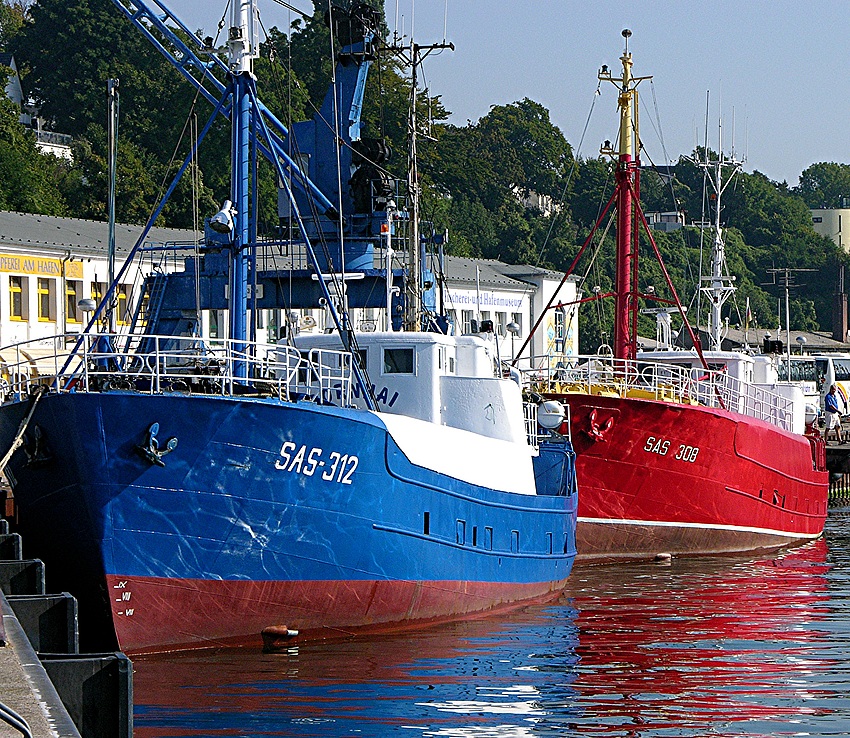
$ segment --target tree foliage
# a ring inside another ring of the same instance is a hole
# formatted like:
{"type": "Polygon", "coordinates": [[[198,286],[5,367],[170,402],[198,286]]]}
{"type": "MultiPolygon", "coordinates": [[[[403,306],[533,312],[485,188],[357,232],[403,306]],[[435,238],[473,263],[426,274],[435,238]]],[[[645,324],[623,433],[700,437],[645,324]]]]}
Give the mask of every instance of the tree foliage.
{"type": "MultiPolygon", "coordinates": [[[[15,54],[24,88],[56,130],[75,136],[73,164],[39,154],[32,136],[17,123],[17,112],[7,100],[0,107],[0,207],[93,218],[106,217],[106,79],[120,78],[118,218],[130,222],[144,221],[191,145],[191,130],[203,125],[212,109],[107,0],[0,0],[0,47],[15,54]]],[[[598,220],[600,226],[575,271],[585,295],[610,291],[614,282],[614,229],[609,216],[599,219],[614,190],[614,164],[606,158],[574,159],[572,147],[542,105],[528,98],[493,107],[478,121],[452,125],[439,97],[420,89],[415,96],[421,136],[419,150],[423,216],[437,232],[449,231],[449,253],[527,263],[565,271],[598,220]]],[[[741,322],[746,299],[760,326],[775,327],[782,288],[771,283],[771,270],[782,267],[815,269],[801,274],[790,301],[793,328],[828,327],[837,272],[848,256],[812,230],[809,208],[841,206],[850,194],[850,164],[812,163],[793,190],[758,172],[740,174],[722,198],[729,270],[738,280],[729,322],[741,322]]],[[[270,29],[255,68],[262,99],[286,126],[312,116],[320,107],[332,78],[331,31],[325,19],[326,3],[314,0],[313,12],[287,29],[270,29]]],[[[403,53],[384,44],[368,79],[363,118],[364,135],[388,139],[395,156],[386,166],[403,184],[408,146],[408,110],[411,98],[410,70],[403,65],[403,53]]],[[[198,177],[182,181],[163,216],[164,224],[191,227],[198,213],[207,214],[229,195],[229,125],[223,120],[212,129],[200,156],[198,177]]],[[[641,173],[641,200],[646,211],[684,210],[689,222],[713,217],[702,170],[693,163],[708,154],[700,149],[678,160],[674,177],[647,169],[641,173]]],[[[671,233],[653,233],[675,287],[695,322],[705,322],[705,302],[698,299],[700,265],[707,262],[710,244],[695,226],[671,233]]],[[[591,302],[581,315],[583,350],[611,340],[611,301],[591,302]]],[[[641,236],[641,291],[652,285],[660,295],[668,288],[647,237],[641,236]]],[[[276,177],[270,166],[263,166],[258,183],[266,198],[261,220],[274,224],[276,177]]],[[[379,13],[382,38],[388,39],[381,0],[368,0],[379,13]]],[[[649,318],[640,319],[643,332],[655,333],[649,318]]],[[[332,43],[340,47],[339,28],[332,43]]]]}
{"type": "Polygon", "coordinates": [[[36,147],[34,134],[23,127],[19,121],[20,112],[15,104],[4,97],[0,97],[0,209],[56,215],[66,215],[67,207],[58,184],[67,174],[67,163],[53,156],[41,153],[36,147]]]}
{"type": "Polygon", "coordinates": [[[836,208],[845,207],[850,200],[850,165],[832,162],[823,162],[812,165],[802,172],[799,184],[794,190],[810,208],[836,208]]]}

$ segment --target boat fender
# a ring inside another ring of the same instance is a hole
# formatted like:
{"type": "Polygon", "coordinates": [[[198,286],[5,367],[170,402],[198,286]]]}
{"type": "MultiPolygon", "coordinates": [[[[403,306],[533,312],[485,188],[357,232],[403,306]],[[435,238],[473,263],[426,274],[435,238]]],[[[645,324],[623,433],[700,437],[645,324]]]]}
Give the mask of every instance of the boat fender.
{"type": "Polygon", "coordinates": [[[548,400],[538,404],[537,422],[543,428],[549,430],[554,430],[559,428],[563,422],[566,414],[563,404],[556,400],[548,400]]]}

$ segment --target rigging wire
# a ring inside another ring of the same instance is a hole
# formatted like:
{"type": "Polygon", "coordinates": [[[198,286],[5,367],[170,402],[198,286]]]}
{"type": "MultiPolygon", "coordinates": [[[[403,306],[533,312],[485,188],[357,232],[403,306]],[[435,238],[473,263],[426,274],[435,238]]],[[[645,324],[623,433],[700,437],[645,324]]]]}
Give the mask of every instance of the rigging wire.
{"type": "MultiPolygon", "coordinates": [[[[332,76],[333,104],[332,108],[334,119],[333,123],[334,147],[336,159],[337,179],[338,210],[341,219],[343,214],[341,161],[340,132],[340,113],[338,107],[338,81],[336,75],[336,65],[332,63],[332,76]]],[[[339,269],[342,284],[338,286],[338,295],[341,301],[346,327],[350,329],[345,286],[345,253],[344,230],[340,219],[339,235],[340,243],[340,260],[339,269]]],[[[333,4],[332,0],[328,0],[328,6],[330,57],[333,61],[335,57],[335,42],[333,4]]],[[[329,259],[328,264],[333,275],[333,262],[329,259]]],[[[318,278],[322,278],[321,273],[318,278]]]]}
{"type": "MultiPolygon", "coordinates": [[[[292,272],[295,266],[293,231],[291,227],[292,213],[292,204],[287,196],[287,205],[289,209],[290,227],[287,234],[290,257],[289,296],[289,304],[292,305],[293,301],[294,286],[292,272]]],[[[318,235],[318,245],[327,263],[332,264],[330,251],[323,231],[320,227],[318,235]]],[[[287,136],[288,153],[292,161],[300,160],[300,152],[295,136],[287,136]]],[[[307,200],[310,211],[310,218],[315,222],[319,221],[319,215],[314,198],[308,196],[307,200]]],[[[270,68],[273,78],[280,94],[282,88],[275,64],[277,56],[273,62],[270,58],[270,68]]],[[[291,93],[292,75],[291,56],[291,42],[288,46],[289,50],[289,63],[288,88],[291,93]]],[[[334,276],[331,282],[339,294],[338,279],[334,276]]],[[[291,129],[291,95],[290,93],[288,115],[291,129]]],[[[261,22],[261,26],[268,39],[268,32],[261,22]]],[[[289,339],[291,331],[287,331],[289,339]]]]}
{"type": "MultiPolygon", "coordinates": [[[[304,18],[308,20],[312,17],[284,0],[272,0],[276,3],[291,12],[294,12],[300,15],[304,18]]],[[[291,21],[291,15],[290,18],[291,21]]]]}
{"type": "MultiPolygon", "coordinates": [[[[292,49],[291,38],[287,37],[287,85],[284,93],[278,69],[279,59],[278,50],[272,41],[269,33],[260,18],[260,27],[265,35],[269,56],[269,70],[272,82],[279,97],[286,100],[286,107],[285,111],[287,130],[292,130],[292,49]]],[[[286,249],[289,260],[288,278],[286,286],[278,273],[275,278],[280,294],[288,296],[283,316],[278,315],[275,326],[277,333],[276,339],[280,339],[282,331],[287,345],[293,345],[294,334],[291,329],[290,320],[294,289],[293,272],[295,265],[293,252],[294,246],[291,226],[286,233],[286,249]]],[[[278,272],[277,254],[271,252],[271,265],[274,271],[278,272]]],[[[287,137],[288,156],[293,161],[292,136],[287,137]]],[[[287,200],[288,216],[287,220],[291,223],[292,213],[291,203],[287,200]]],[[[283,257],[283,246],[279,244],[280,257],[283,257]]],[[[291,29],[291,12],[288,19],[291,29]]]]}
{"type": "MultiPolygon", "coordinates": [[[[703,266],[705,255],[705,222],[707,209],[708,193],[708,138],[709,116],[709,108],[710,92],[707,90],[706,97],[705,128],[705,138],[703,150],[706,165],[703,169],[703,181],[701,211],[700,241],[699,248],[699,270],[700,276],[703,272],[703,266]]],[[[696,304],[697,326],[699,326],[701,307],[702,291],[698,289],[696,292],[696,304]]]]}
{"type": "MultiPolygon", "coordinates": [[[[565,202],[567,190],[578,167],[578,163],[584,141],[595,106],[597,98],[600,96],[601,80],[600,80],[594,93],[590,108],[583,128],[578,147],[573,156],[573,165],[564,184],[559,201],[560,206],[565,202]]],[[[548,230],[540,250],[536,258],[535,266],[539,266],[543,259],[556,222],[558,218],[558,213],[551,219],[548,230]]]]}
{"type": "MultiPolygon", "coordinates": [[[[194,256],[196,263],[195,272],[196,280],[200,278],[197,263],[200,257],[199,246],[199,213],[198,200],[201,179],[199,165],[197,161],[198,152],[197,147],[197,107],[201,89],[204,79],[209,73],[209,69],[205,66],[201,72],[201,84],[197,86],[187,116],[172,152],[170,160],[163,171],[163,175],[155,201],[160,201],[167,187],[167,183],[170,179],[170,173],[182,144],[188,133],[190,141],[190,151],[194,151],[191,163],[190,177],[192,196],[193,228],[195,233],[194,242],[194,256]]],[[[225,25],[227,13],[231,0],[228,0],[222,17],[218,24],[216,35],[212,46],[216,46],[220,34],[225,25]]],[[[195,291],[196,305],[196,321],[195,330],[201,331],[200,308],[200,288],[198,284],[195,291]]]]}
{"type": "MultiPolygon", "coordinates": [[[[654,80],[650,78],[649,82],[652,96],[655,119],[650,116],[650,122],[655,130],[661,145],[664,161],[669,164],[671,159],[667,150],[662,128],[654,80]]],[[[665,177],[661,175],[658,167],[646,151],[641,140],[641,148],[645,152],[653,168],[656,172],[669,187],[673,210],[678,213],[679,209],[679,199],[676,194],[675,183],[675,174],[665,177]]],[[[694,276],[691,263],[685,252],[682,266],[689,278],[697,285],[690,298],[689,307],[693,306],[694,299],[699,300],[700,290],[700,275],[702,274],[701,263],[699,273],[694,276]]],[[[690,233],[684,230],[683,241],[687,249],[691,249],[690,233]]],[[[699,305],[696,313],[699,315],[699,305]]]]}
{"type": "MultiPolygon", "coordinates": [[[[323,228],[318,228],[318,239],[321,250],[326,262],[332,269],[328,282],[342,299],[341,324],[337,326],[341,333],[345,328],[345,336],[339,335],[346,348],[352,355],[365,377],[365,390],[374,399],[370,386],[367,370],[357,345],[356,337],[350,323],[345,295],[345,282],[340,280],[338,274],[333,271],[333,260],[323,228]]],[[[338,128],[330,126],[327,121],[318,115],[334,134],[337,145],[337,169],[339,196],[339,220],[337,225],[341,247],[341,257],[344,252],[342,248],[343,240],[342,197],[341,170],[339,155],[339,147],[342,143],[338,128]]],[[[306,199],[312,220],[316,223],[321,222],[315,198],[309,195],[306,199]]],[[[335,59],[332,9],[330,0],[328,1],[331,24],[331,60],[335,59]]],[[[297,141],[293,135],[287,137],[296,158],[300,158],[300,152],[297,141]]],[[[333,68],[334,111],[335,121],[339,118],[336,108],[336,80],[334,63],[333,68]]],[[[342,264],[340,273],[344,274],[344,264],[342,264]]],[[[317,274],[317,279],[322,279],[322,274],[317,274]]],[[[304,248],[308,248],[312,245],[307,243],[304,248]]]]}

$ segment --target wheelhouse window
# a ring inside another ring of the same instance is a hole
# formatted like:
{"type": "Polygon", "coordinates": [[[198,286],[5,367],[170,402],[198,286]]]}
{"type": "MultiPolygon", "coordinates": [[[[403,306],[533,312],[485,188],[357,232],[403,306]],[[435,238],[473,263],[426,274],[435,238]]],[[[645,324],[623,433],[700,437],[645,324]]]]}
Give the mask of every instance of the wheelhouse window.
{"type": "Polygon", "coordinates": [[[214,339],[224,339],[226,334],[225,317],[224,311],[214,310],[210,310],[208,313],[209,326],[208,331],[209,338],[214,339]]]}
{"type": "Polygon", "coordinates": [[[414,352],[413,348],[385,348],[383,352],[383,374],[414,374],[414,352]]]}
{"type": "Polygon", "coordinates": [[[28,320],[27,300],[27,286],[28,278],[17,275],[10,275],[9,280],[10,308],[10,319],[18,321],[24,321],[28,320]]]}

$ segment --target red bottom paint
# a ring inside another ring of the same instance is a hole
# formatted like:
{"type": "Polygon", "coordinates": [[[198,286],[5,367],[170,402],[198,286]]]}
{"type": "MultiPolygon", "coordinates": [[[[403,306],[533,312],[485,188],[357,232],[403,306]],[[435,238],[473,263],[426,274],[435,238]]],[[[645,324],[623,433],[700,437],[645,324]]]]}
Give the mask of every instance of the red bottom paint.
{"type": "Polygon", "coordinates": [[[752,418],[710,408],[639,399],[568,394],[557,397],[570,406],[573,443],[576,451],[579,498],[576,563],[651,558],[660,553],[678,555],[731,553],[783,546],[815,538],[823,531],[827,508],[828,474],[814,462],[820,441],[793,434],[752,418]]]}
{"type": "Polygon", "coordinates": [[[112,614],[120,649],[128,653],[149,653],[183,649],[243,645],[262,646],[262,632],[266,627],[283,625],[299,632],[296,642],[307,639],[337,638],[362,633],[385,632],[461,618],[549,599],[563,590],[567,580],[527,584],[519,583],[376,581],[246,581],[192,580],[106,576],[113,603],[112,614]]]}

